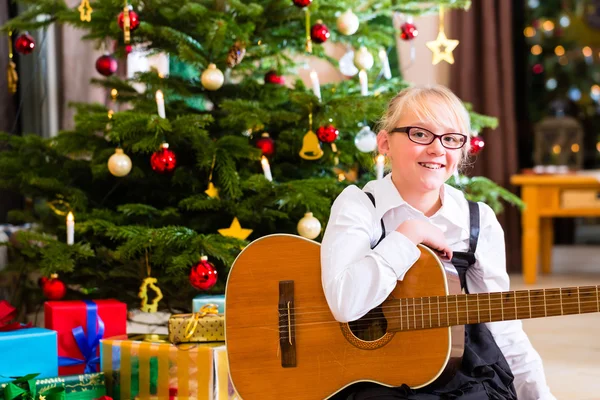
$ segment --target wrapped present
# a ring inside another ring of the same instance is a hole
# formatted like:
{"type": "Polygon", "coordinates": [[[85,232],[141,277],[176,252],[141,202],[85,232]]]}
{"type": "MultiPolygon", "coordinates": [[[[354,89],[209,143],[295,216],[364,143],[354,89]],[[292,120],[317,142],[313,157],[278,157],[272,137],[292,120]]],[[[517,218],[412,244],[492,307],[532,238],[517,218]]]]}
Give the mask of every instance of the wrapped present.
{"type": "Polygon", "coordinates": [[[234,388],[229,372],[227,353],[225,346],[214,347],[213,354],[214,352],[215,372],[215,399],[220,400],[241,400],[241,398],[234,388]]]}
{"type": "Polygon", "coordinates": [[[126,326],[127,312],[125,303],[114,300],[86,300],[84,301],[49,301],[45,303],[45,327],[57,331],[58,337],[59,375],[75,375],[94,372],[99,370],[99,343],[101,338],[126,334],[126,326]]]}
{"type": "Polygon", "coordinates": [[[47,400],[59,399],[70,400],[95,400],[105,395],[106,393],[104,374],[100,373],[77,375],[49,378],[39,378],[37,374],[31,374],[17,379],[11,382],[0,385],[0,400],[8,400],[29,398],[36,399],[43,397],[47,400]]]}
{"type": "MultiPolygon", "coordinates": [[[[223,397],[219,389],[215,384],[219,378],[215,377],[215,349],[224,348],[223,343],[185,344],[177,346],[167,342],[167,337],[163,335],[130,335],[117,338],[105,339],[101,340],[101,354],[102,370],[106,376],[108,394],[115,400],[136,399],[142,400],[161,399],[175,399],[179,400],[196,399],[226,400],[230,397],[223,397]]],[[[227,375],[227,368],[220,370],[227,375]]]]}
{"type": "Polygon", "coordinates": [[[204,306],[210,304],[216,304],[218,307],[218,314],[225,314],[225,294],[212,295],[200,294],[193,298],[192,311],[195,313],[199,311],[204,306]]]}
{"type": "Polygon", "coordinates": [[[207,304],[201,308],[199,312],[192,314],[173,314],[169,320],[169,339],[173,344],[184,343],[216,342],[225,340],[224,329],[224,315],[218,313],[217,305],[213,304],[207,304]]]}
{"type": "Polygon", "coordinates": [[[40,328],[33,328],[13,321],[17,311],[5,301],[0,301],[0,383],[10,381],[12,376],[24,376],[34,371],[38,373],[40,377],[53,377],[57,375],[58,371],[57,346],[57,333],[51,330],[40,328]]]}

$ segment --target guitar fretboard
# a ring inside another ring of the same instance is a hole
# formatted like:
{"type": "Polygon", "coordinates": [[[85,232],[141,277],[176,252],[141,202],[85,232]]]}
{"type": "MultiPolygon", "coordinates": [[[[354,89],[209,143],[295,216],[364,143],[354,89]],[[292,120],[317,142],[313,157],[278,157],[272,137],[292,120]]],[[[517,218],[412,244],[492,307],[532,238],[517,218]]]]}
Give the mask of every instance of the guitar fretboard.
{"type": "Polygon", "coordinates": [[[399,326],[401,331],[488,322],[535,318],[576,314],[600,312],[600,302],[598,286],[585,286],[562,288],[525,290],[491,293],[467,294],[397,299],[385,304],[387,318],[397,318],[394,325],[399,326]]]}

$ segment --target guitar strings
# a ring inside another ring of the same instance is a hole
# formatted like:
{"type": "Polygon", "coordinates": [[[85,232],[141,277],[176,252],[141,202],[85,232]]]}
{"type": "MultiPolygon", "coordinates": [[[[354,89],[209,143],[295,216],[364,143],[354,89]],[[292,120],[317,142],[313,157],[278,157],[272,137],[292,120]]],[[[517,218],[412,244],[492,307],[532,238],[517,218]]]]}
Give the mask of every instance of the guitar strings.
{"type": "MultiPolygon", "coordinates": [[[[576,297],[596,296],[597,300],[600,296],[598,287],[594,286],[579,287],[579,293],[570,293],[565,291],[574,289],[576,292],[578,288],[563,288],[561,292],[547,292],[558,289],[546,289],[541,293],[528,294],[527,296],[517,296],[517,294],[524,294],[529,292],[514,291],[502,292],[494,292],[482,294],[460,294],[436,296],[431,296],[393,299],[392,301],[397,301],[402,303],[391,306],[382,306],[378,309],[385,310],[394,310],[405,306],[404,301],[420,299],[429,299],[431,304],[445,304],[449,302],[440,300],[445,298],[449,299],[451,303],[457,302],[466,303],[467,301],[474,304],[485,302],[497,302],[501,299],[506,305],[506,295],[510,296],[510,303],[527,301],[545,299],[551,302],[557,301],[556,297],[559,297],[559,303],[568,304],[575,304],[579,302],[576,297]],[[570,298],[574,300],[569,303],[565,303],[565,300],[570,298]],[[431,302],[431,299],[438,299],[437,302],[431,302]]],[[[295,316],[310,314],[317,314],[330,313],[329,306],[317,306],[315,307],[290,307],[293,311],[311,309],[319,311],[299,312],[294,312],[295,316]]],[[[287,311],[287,308],[282,308],[283,311],[287,311]]],[[[533,308],[540,305],[532,305],[533,308]]],[[[538,289],[542,291],[545,289],[538,289]]],[[[508,306],[513,308],[515,306],[508,306]]]]}

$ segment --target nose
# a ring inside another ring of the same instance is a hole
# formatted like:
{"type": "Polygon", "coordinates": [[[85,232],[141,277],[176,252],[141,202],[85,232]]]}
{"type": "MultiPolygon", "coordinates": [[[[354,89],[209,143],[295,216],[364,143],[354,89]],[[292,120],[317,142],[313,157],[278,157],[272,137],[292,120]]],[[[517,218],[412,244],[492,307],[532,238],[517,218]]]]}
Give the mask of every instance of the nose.
{"type": "Polygon", "coordinates": [[[446,150],[443,146],[441,141],[441,137],[436,137],[434,141],[430,144],[428,145],[427,150],[429,154],[435,155],[437,156],[441,156],[445,154],[446,150]]]}

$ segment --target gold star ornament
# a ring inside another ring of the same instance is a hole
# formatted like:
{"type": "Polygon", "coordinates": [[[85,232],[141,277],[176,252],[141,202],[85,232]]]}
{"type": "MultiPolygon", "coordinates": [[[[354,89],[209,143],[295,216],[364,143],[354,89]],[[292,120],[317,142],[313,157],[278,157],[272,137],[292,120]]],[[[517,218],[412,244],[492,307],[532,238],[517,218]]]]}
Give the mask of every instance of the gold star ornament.
{"type": "Polygon", "coordinates": [[[233,237],[242,240],[244,240],[254,231],[250,229],[243,229],[238,221],[237,217],[234,217],[233,221],[230,227],[223,229],[219,229],[218,232],[222,235],[228,237],[233,237]]]}
{"type": "Polygon", "coordinates": [[[426,45],[433,53],[433,58],[432,62],[434,66],[435,65],[442,61],[446,61],[450,64],[454,64],[454,58],[452,52],[459,44],[459,40],[448,39],[445,34],[443,30],[440,30],[436,39],[436,40],[427,42],[426,45]]]}
{"type": "Polygon", "coordinates": [[[82,0],[78,8],[78,10],[80,13],[80,20],[90,22],[91,20],[91,15],[93,10],[90,4],[89,0],[82,0]]]}
{"type": "Polygon", "coordinates": [[[210,198],[219,199],[219,191],[214,185],[212,182],[209,182],[208,188],[205,192],[210,198]]]}

